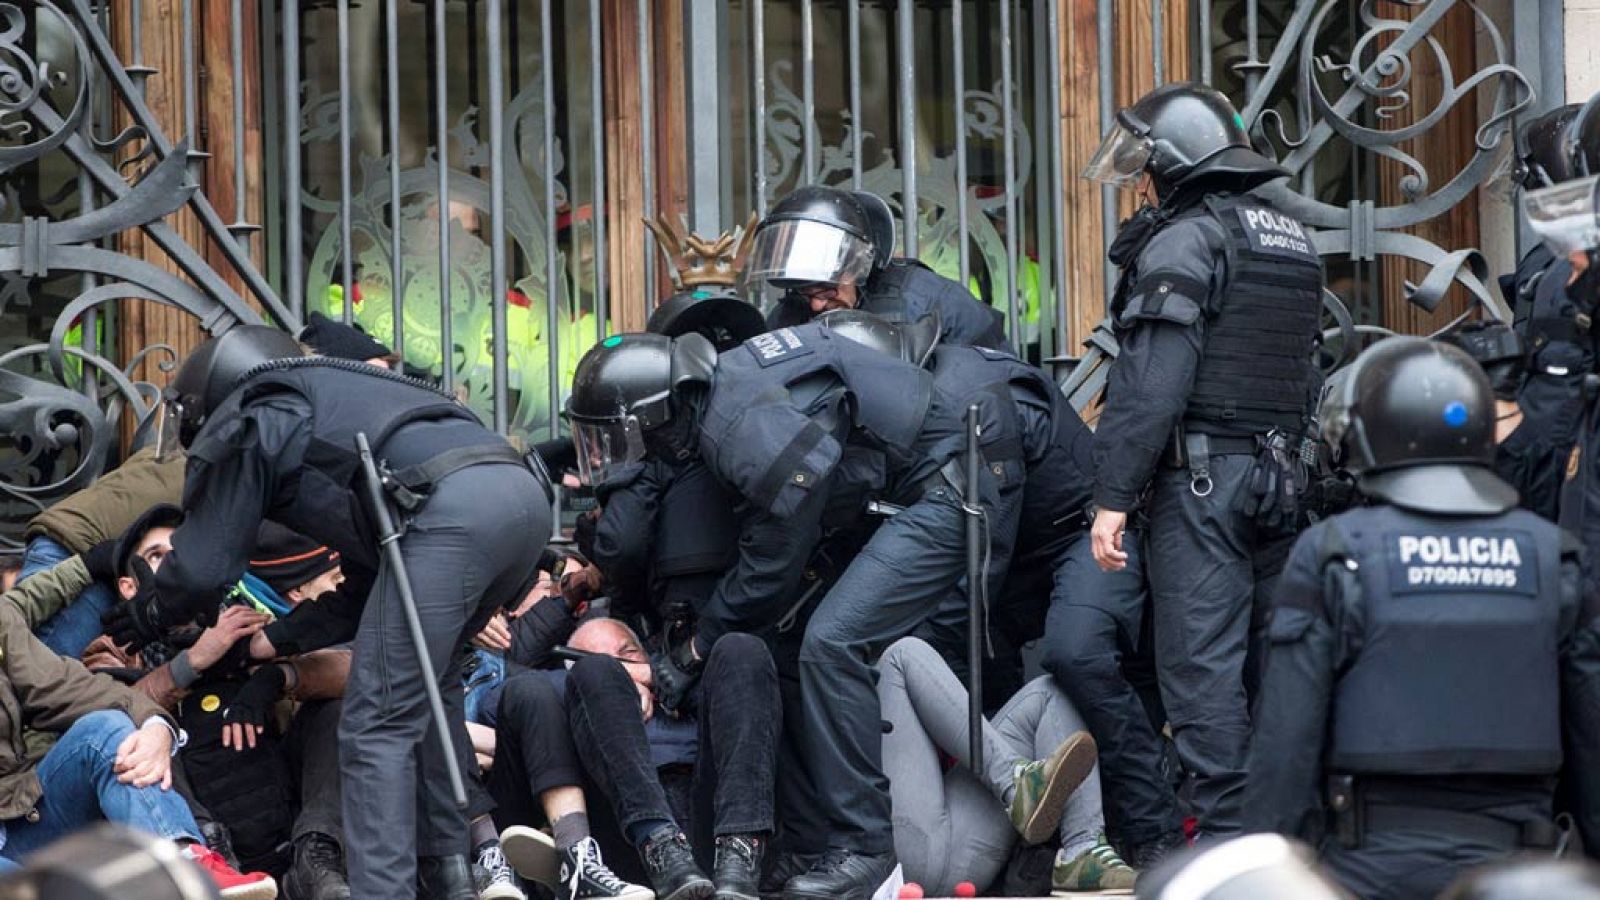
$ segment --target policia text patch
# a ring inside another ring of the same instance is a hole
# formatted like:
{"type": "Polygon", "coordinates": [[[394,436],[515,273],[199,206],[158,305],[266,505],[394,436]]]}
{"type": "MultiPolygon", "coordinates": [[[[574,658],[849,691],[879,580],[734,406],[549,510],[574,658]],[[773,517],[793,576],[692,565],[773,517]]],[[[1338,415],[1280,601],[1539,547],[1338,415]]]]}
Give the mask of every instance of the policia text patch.
{"type": "Polygon", "coordinates": [[[1436,533],[1391,532],[1386,537],[1390,589],[1395,593],[1493,591],[1537,595],[1537,563],[1532,535],[1519,531],[1436,533]]]}
{"type": "Polygon", "coordinates": [[[1269,209],[1260,207],[1239,207],[1236,211],[1248,240],[1250,249],[1258,253],[1292,258],[1297,260],[1316,259],[1317,254],[1301,224],[1294,219],[1269,209]]]}
{"type": "Polygon", "coordinates": [[[813,348],[806,345],[791,328],[782,328],[777,330],[759,335],[747,340],[744,346],[752,353],[759,364],[764,367],[815,352],[813,348]]]}

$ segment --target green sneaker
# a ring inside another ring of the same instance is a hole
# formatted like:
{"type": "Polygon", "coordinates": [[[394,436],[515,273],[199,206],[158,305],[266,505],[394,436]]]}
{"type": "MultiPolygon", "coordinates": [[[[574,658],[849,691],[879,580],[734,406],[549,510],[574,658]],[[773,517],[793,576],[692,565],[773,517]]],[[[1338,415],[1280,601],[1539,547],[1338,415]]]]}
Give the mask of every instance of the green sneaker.
{"type": "Polygon", "coordinates": [[[1025,843],[1032,844],[1042,843],[1052,835],[1060,821],[1067,800],[1093,769],[1097,758],[1095,742],[1087,732],[1078,732],[1069,736],[1049,759],[1019,763],[1014,770],[1014,794],[1009,810],[1011,820],[1025,843]]]}
{"type": "Polygon", "coordinates": [[[1058,851],[1052,873],[1052,892],[1058,894],[1092,891],[1106,891],[1131,892],[1135,885],[1137,872],[1125,862],[1102,836],[1096,845],[1071,860],[1064,859],[1062,851],[1058,851]]]}

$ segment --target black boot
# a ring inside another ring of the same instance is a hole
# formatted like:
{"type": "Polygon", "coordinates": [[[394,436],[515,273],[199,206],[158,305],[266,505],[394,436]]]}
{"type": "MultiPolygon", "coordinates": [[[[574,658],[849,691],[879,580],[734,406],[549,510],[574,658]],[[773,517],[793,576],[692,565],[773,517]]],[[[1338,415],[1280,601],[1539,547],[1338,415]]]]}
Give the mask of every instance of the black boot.
{"type": "Polygon", "coordinates": [[[213,820],[207,820],[199,824],[203,843],[210,849],[221,856],[234,870],[243,870],[231,841],[231,835],[227,827],[220,822],[213,820]]]}
{"type": "Polygon", "coordinates": [[[288,900],[350,900],[351,894],[345,874],[343,851],[339,843],[327,835],[310,833],[295,841],[293,863],[283,879],[283,889],[288,900]]]}
{"type": "Polygon", "coordinates": [[[790,850],[781,851],[769,859],[760,883],[760,895],[767,900],[779,900],[789,880],[810,870],[820,858],[820,854],[805,853],[790,850]]]}
{"type": "Polygon", "coordinates": [[[1140,844],[1130,845],[1125,859],[1129,865],[1141,874],[1156,868],[1166,857],[1185,846],[1185,840],[1183,834],[1175,832],[1140,844]]]}
{"type": "Polygon", "coordinates": [[[876,854],[866,854],[840,848],[830,848],[810,871],[790,880],[784,891],[784,900],[869,900],[894,869],[895,857],[892,851],[876,854]]]}
{"type": "Polygon", "coordinates": [[[478,900],[471,869],[465,855],[419,856],[417,866],[418,900],[478,900]]]}
{"type": "Polygon", "coordinates": [[[716,838],[713,878],[716,890],[713,900],[759,900],[759,886],[762,856],[767,842],[756,835],[723,835],[716,838]]]}
{"type": "Polygon", "coordinates": [[[712,895],[715,889],[713,883],[699,870],[686,836],[674,828],[660,828],[648,838],[640,851],[658,900],[704,900],[712,895]]]}

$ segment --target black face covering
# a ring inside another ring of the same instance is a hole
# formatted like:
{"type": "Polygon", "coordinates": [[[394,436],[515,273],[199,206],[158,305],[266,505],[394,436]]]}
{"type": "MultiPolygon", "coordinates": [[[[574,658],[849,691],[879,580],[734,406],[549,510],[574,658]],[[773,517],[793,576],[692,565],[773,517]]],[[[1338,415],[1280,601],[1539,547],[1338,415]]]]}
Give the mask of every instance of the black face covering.
{"type": "Polygon", "coordinates": [[[693,457],[698,451],[698,424],[700,404],[700,392],[691,388],[684,388],[673,400],[674,409],[672,418],[662,426],[645,433],[644,440],[647,449],[651,454],[670,461],[683,462],[693,457]]]}
{"type": "Polygon", "coordinates": [[[1167,215],[1161,208],[1145,205],[1121,224],[1108,252],[1108,258],[1117,267],[1127,269],[1136,260],[1153,235],[1167,219],[1167,215]]]}

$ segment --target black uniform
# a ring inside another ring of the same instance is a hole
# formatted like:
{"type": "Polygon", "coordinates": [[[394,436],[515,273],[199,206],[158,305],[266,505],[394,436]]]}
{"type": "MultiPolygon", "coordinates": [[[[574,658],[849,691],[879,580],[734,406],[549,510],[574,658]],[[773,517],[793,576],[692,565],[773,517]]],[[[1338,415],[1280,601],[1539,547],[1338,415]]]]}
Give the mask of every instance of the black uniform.
{"type": "Polygon", "coordinates": [[[1432,898],[1464,868],[1526,848],[1553,847],[1552,793],[1564,751],[1576,781],[1580,829],[1593,849],[1600,793],[1600,607],[1582,592],[1579,550],[1554,525],[1520,508],[1495,515],[1428,515],[1385,505],[1351,511],[1321,522],[1301,536],[1278,585],[1270,626],[1270,651],[1256,725],[1246,806],[1250,826],[1301,836],[1321,847],[1330,870],[1363,898],[1432,898]]]}
{"type": "Polygon", "coordinates": [[[736,560],[739,520],[734,508],[737,499],[697,460],[678,462],[652,457],[641,464],[637,475],[623,483],[605,485],[596,491],[602,510],[595,526],[592,547],[582,548],[606,578],[609,599],[618,615],[645,614],[661,625],[690,621],[706,601],[720,576],[736,560]]]}
{"type": "MultiPolygon", "coordinates": [[[[459,649],[499,607],[522,596],[531,583],[552,520],[544,489],[507,444],[449,397],[358,364],[302,359],[273,365],[243,382],[210,416],[191,444],[184,502],[186,517],[155,580],[163,603],[198,611],[244,570],[260,522],[268,517],[340,551],[349,583],[373,585],[373,592],[360,614],[340,734],[350,882],[356,897],[412,897],[418,856],[460,855],[468,851],[465,822],[452,800],[413,650],[390,570],[380,563],[374,531],[363,501],[353,435],[366,432],[377,456],[399,470],[443,459],[442,454],[468,447],[487,447],[479,463],[440,475],[424,503],[409,515],[402,548],[448,713],[455,725],[460,768],[470,772],[473,759],[463,723],[459,649]]],[[[349,638],[349,629],[337,629],[338,601],[324,601],[270,626],[267,633],[281,653],[301,652],[349,638]]]]}
{"type": "MultiPolygon", "coordinates": [[[[880,716],[871,661],[888,643],[911,632],[959,582],[965,567],[965,513],[947,474],[963,445],[964,405],[935,385],[929,373],[809,324],[765,334],[721,355],[701,414],[700,452],[707,465],[747,503],[737,562],[720,581],[697,625],[702,651],[729,630],[760,630],[786,612],[824,527],[824,515],[835,493],[877,478],[876,495],[904,503],[905,509],[879,528],[821,601],[807,626],[799,657],[804,729],[800,736],[818,794],[814,803],[830,821],[829,845],[871,855],[892,850],[887,784],[882,772],[880,716]]],[[[994,394],[981,403],[985,435],[998,435],[1003,410],[994,394]]],[[[993,505],[999,488],[986,467],[978,491],[993,505]]]]}
{"type": "MultiPolygon", "coordinates": [[[[968,346],[938,346],[929,362],[936,383],[956,397],[962,408],[980,398],[989,398],[1004,413],[997,430],[990,434],[985,460],[999,483],[998,504],[987,510],[990,554],[988,560],[991,624],[1019,623],[1020,606],[1032,607],[1035,633],[1044,607],[1037,579],[1028,579],[1013,560],[1026,559],[1033,568],[1047,567],[1056,552],[1085,531],[1092,487],[1092,434],[1046,373],[1004,352],[968,346]]],[[[966,643],[968,606],[964,590],[949,596],[936,616],[918,633],[942,654],[958,676],[967,673],[966,643]]],[[[985,694],[1005,686],[1002,682],[985,679],[985,694]]],[[[1020,640],[1008,643],[1015,648],[1038,634],[1012,634],[1020,640]]],[[[996,699],[1008,698],[1011,693],[995,694],[996,699]]]]}
{"type": "Polygon", "coordinates": [[[1569,296],[1566,283],[1572,273],[1569,261],[1554,257],[1542,243],[1528,251],[1513,274],[1501,278],[1502,293],[1513,301],[1513,326],[1528,350],[1527,377],[1516,397],[1524,419],[1497,451],[1496,471],[1519,491],[1523,506],[1555,521],[1559,515],[1559,502],[1567,462],[1582,425],[1585,401],[1584,381],[1595,362],[1593,339],[1576,322],[1580,306],[1569,296]]]}
{"type": "Polygon", "coordinates": [[[1214,835],[1237,831],[1249,732],[1245,670],[1253,604],[1285,542],[1241,513],[1256,479],[1258,438],[1275,428],[1300,438],[1315,389],[1311,355],[1318,328],[1322,274],[1319,258],[1301,224],[1246,195],[1178,196],[1157,213],[1143,212],[1124,229],[1150,227],[1151,235],[1141,241],[1126,229],[1115,260],[1125,265],[1113,308],[1121,351],[1109,374],[1106,405],[1096,437],[1096,506],[1128,513],[1148,494],[1145,563],[1152,591],[1156,649],[1162,692],[1179,756],[1195,780],[1194,800],[1201,830],[1214,835]]]}
{"type": "MultiPolygon", "coordinates": [[[[942,343],[1002,350],[1011,349],[1004,331],[1004,319],[998,311],[980,302],[963,286],[934,272],[919,261],[899,259],[890,262],[873,276],[859,296],[858,309],[882,316],[914,321],[931,314],[939,315],[942,343]]],[[[769,314],[768,326],[775,329],[807,322],[814,316],[801,300],[790,295],[769,314]]]]}

